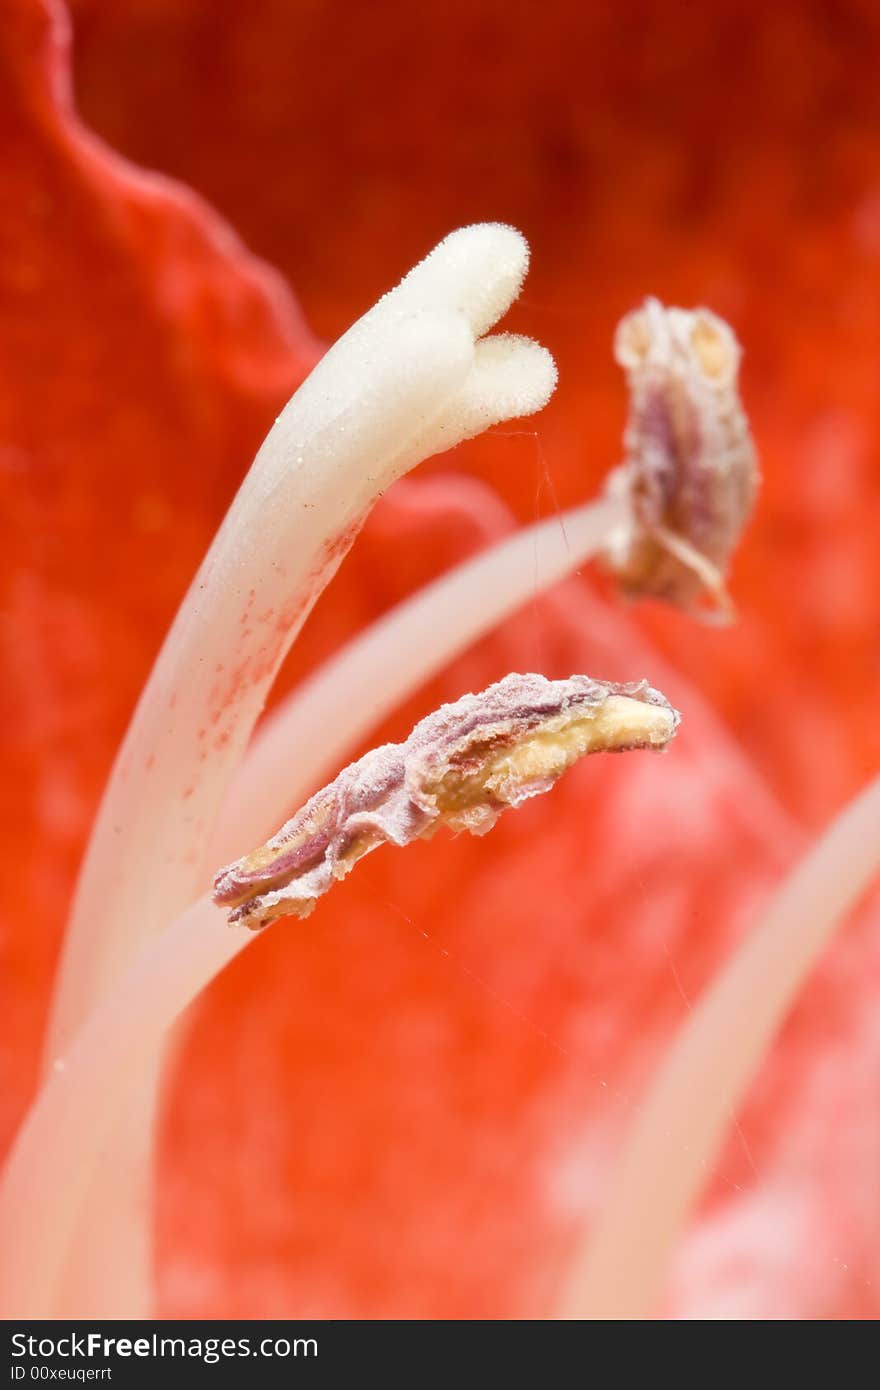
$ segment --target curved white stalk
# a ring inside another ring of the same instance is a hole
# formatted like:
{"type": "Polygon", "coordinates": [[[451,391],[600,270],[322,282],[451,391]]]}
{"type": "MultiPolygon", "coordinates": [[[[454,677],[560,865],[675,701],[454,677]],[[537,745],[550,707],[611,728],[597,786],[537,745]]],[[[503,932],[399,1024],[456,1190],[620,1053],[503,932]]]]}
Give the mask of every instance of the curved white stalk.
{"type": "Polygon", "coordinates": [[[783,884],[759,925],[740,946],[688,1018],[651,1085],[627,1143],[608,1198],[570,1280],[559,1317],[582,1319],[645,1319],[655,1313],[671,1253],[689,1213],[712,1172],[733,1115],[806,978],[844,916],[866,890],[880,868],[880,778],[846,808],[783,884]]]}
{"type": "MultiPolygon", "coordinates": [[[[151,674],[110,779],[85,859],[63,952],[48,1044],[49,1057],[62,1051],[90,1009],[113,983],[137,949],[191,901],[219,804],[244,750],[275,674],[311,607],[346,552],[366,511],[384,488],[428,454],[513,414],[528,414],[544,405],[555,384],[555,367],[544,349],[510,336],[476,342],[516,297],[527,266],[528,250],[520,234],[508,227],[487,225],[463,229],[447,238],[332,348],[283,411],[271,430],[191,587],[151,674]]],[[[77,1242],[60,1311],[132,1316],[145,1311],[145,1255],[134,1247],[139,1225],[137,1190],[144,1190],[153,1105],[137,1097],[108,1150],[77,1242]]],[[[155,1091],[155,1076],[144,1080],[146,1098],[155,1091]]]]}

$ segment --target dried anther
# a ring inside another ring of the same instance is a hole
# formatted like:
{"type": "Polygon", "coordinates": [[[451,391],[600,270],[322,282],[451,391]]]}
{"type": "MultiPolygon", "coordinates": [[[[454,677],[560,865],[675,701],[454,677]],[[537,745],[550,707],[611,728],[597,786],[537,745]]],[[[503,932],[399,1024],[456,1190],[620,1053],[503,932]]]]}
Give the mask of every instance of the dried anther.
{"type": "Polygon", "coordinates": [[[730,559],[754,503],[759,479],[756,456],[736,385],[742,349],[727,323],[707,310],[668,308],[649,298],[619,323],[615,341],[615,357],[626,373],[630,399],[625,461],[611,476],[609,489],[628,498],[632,521],[612,539],[606,558],[627,595],[653,595],[705,616],[730,617],[732,610],[724,582],[730,559]]]}
{"type": "Polygon", "coordinates": [[[503,810],[549,790],[562,773],[583,755],[597,751],[664,747],[677,728],[678,716],[665,699],[646,684],[612,685],[579,676],[555,682],[538,675],[511,675],[482,692],[442,707],[416,725],[406,742],[376,748],[341,773],[332,784],[318,792],[270,841],[220,872],[214,883],[214,901],[233,908],[228,921],[258,929],[284,914],[308,915],[317,900],[362,857],[385,842],[403,846],[444,826],[481,835],[491,828],[503,810]]]}

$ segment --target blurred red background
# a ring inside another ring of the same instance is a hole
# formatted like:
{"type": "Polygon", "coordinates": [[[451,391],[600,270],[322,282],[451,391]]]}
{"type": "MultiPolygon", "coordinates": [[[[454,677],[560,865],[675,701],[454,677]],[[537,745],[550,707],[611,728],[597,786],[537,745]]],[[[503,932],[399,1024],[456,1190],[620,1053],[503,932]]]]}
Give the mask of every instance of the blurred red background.
{"type": "MultiPolygon", "coordinates": [[[[617,678],[646,674],[675,699],[694,731],[665,763],[580,769],[549,808],[529,808],[485,843],[447,842],[378,857],[304,928],[274,931],[219,983],[201,1008],[168,1100],[160,1175],[160,1285],[165,1313],[516,1316],[547,1312],[572,1231],[599,1198],[624,1118],[674,1024],[781,868],[877,766],[880,309],[880,16],[870,3],[546,4],[340,5],[321,0],[80,0],[72,6],[75,101],[85,124],[130,162],[181,182],[143,177],[82,134],[51,93],[64,64],[42,0],[10,0],[0,46],[4,85],[0,375],[9,707],[3,723],[4,829],[10,868],[3,878],[4,1082],[9,1131],[30,1096],[66,899],[111,756],[178,600],[276,408],[325,341],[335,336],[452,226],[489,217],[514,222],[532,241],[534,269],[509,323],[548,344],[560,363],[560,391],[541,417],[432,462],[383,501],[296,650],[283,689],[374,615],[492,535],[590,496],[619,454],[625,394],[609,348],[615,321],[646,293],[729,317],[747,349],[742,387],[765,469],[765,490],[732,579],[742,618],[735,630],[708,630],[654,606],[616,615],[598,581],[577,581],[520,616],[411,702],[379,736],[396,737],[429,706],[520,666],[617,678]],[[309,330],[285,288],[185,186],[203,197],[294,287],[309,330]]],[[[681,1262],[669,1305],[679,1311],[764,1315],[873,1315],[879,1274],[877,934],[867,914],[842,940],[784,1035],[743,1119],[752,1157],[734,1144],[681,1262]]]]}

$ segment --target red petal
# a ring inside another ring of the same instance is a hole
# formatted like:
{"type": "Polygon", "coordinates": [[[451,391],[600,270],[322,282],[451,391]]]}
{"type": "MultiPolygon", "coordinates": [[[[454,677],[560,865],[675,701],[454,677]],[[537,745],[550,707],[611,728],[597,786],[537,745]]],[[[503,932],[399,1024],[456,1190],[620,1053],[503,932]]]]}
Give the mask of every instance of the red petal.
{"type": "MultiPolygon", "coordinates": [[[[81,92],[91,118],[127,152],[197,182],[300,282],[316,324],[335,333],[447,226],[491,213],[525,224],[537,259],[520,318],[557,348],[565,385],[536,435],[483,441],[456,461],[498,484],[522,518],[531,517],[547,463],[562,502],[580,499],[616,457],[624,399],[607,347],[615,318],[648,290],[685,303],[703,299],[733,318],[749,350],[745,390],[769,479],[762,511],[733,582],[745,616],[735,633],[708,633],[661,611],[639,619],[694,683],[671,673],[635,627],[575,582],[469,654],[380,732],[396,737],[432,705],[516,669],[652,678],[686,714],[668,758],[594,762],[478,844],[460,839],[379,855],[305,926],[272,931],[203,1002],[170,1096],[161,1167],[160,1241],[163,1311],[173,1314],[516,1315],[549,1311],[564,1252],[601,1193],[626,1117],[673,1027],[801,840],[696,692],[707,694],[790,807],[818,822],[876,765],[877,484],[866,468],[876,444],[877,163],[870,127],[877,46],[867,17],[832,35],[797,7],[694,10],[686,31],[648,19],[637,42],[615,8],[557,4],[534,33],[512,33],[493,6],[469,3],[424,35],[424,15],[401,5],[380,33],[367,6],[339,45],[332,7],[244,6],[217,18],[196,6],[81,3],[81,92]],[[733,123],[724,74],[749,92],[752,117],[733,123]]],[[[112,752],[171,614],[268,420],[316,354],[287,291],[192,193],[128,166],[80,129],[65,102],[63,38],[38,0],[13,0],[0,40],[9,145],[0,347],[11,699],[0,732],[6,770],[2,824],[14,873],[3,875],[5,1084],[10,1128],[32,1084],[52,962],[77,861],[112,752]]],[[[736,1140],[680,1267],[676,1306],[691,1311],[876,1313],[876,1106],[876,983],[865,929],[847,933],[793,1020],[743,1120],[755,1167],[736,1140]]],[[[400,487],[376,513],[294,656],[298,673],[411,588],[509,524],[480,484],[431,481],[400,487]]]]}

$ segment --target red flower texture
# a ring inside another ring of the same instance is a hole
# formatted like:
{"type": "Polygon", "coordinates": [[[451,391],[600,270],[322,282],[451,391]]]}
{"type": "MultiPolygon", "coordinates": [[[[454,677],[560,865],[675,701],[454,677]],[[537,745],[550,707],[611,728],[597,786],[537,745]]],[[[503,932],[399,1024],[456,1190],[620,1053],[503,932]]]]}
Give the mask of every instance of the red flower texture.
{"type": "MultiPolygon", "coordinates": [[[[480,841],[447,838],[375,855],[304,923],[276,924],[201,998],[168,1082],[157,1179],[159,1309],[167,1316],[521,1317],[551,1315],[570,1257],[595,1218],[644,1087],[681,1020],[814,830],[876,769],[877,316],[880,188],[876,96],[869,76],[880,38],[870,11],[844,6],[835,22],[802,7],[707,6],[682,30],[653,14],[554,3],[533,34],[487,0],[418,20],[402,6],[353,13],[342,44],[332,6],[216,6],[79,3],[80,105],[120,150],[202,188],[292,278],[317,329],[336,334],[449,227],[490,215],[527,227],[536,263],[516,319],[550,341],[561,367],[561,393],[535,425],[491,435],[397,485],[378,506],[298,642],[281,684],[286,690],[396,601],[546,506],[582,501],[619,457],[625,399],[608,347],[615,320],[649,292],[683,304],[705,302],[735,322],[747,350],[744,391],[767,480],[733,581],[740,625],[716,632],[656,606],[621,610],[592,576],[566,582],[472,648],[369,736],[398,741],[426,711],[517,670],[653,682],[685,716],[665,758],[592,760],[480,841]]],[[[5,1125],[10,1136],[32,1095],[67,901],[112,755],[172,615],[262,434],[320,353],[282,279],[253,258],[217,214],[183,186],[129,165],[81,127],[68,100],[65,16],[57,4],[12,0],[2,43],[6,192],[0,274],[7,631],[3,896],[5,1125]]],[[[766,1062],[670,1277],[665,1311],[681,1316],[875,1317],[879,1284],[877,925],[866,912],[840,935],[766,1062]]]]}

